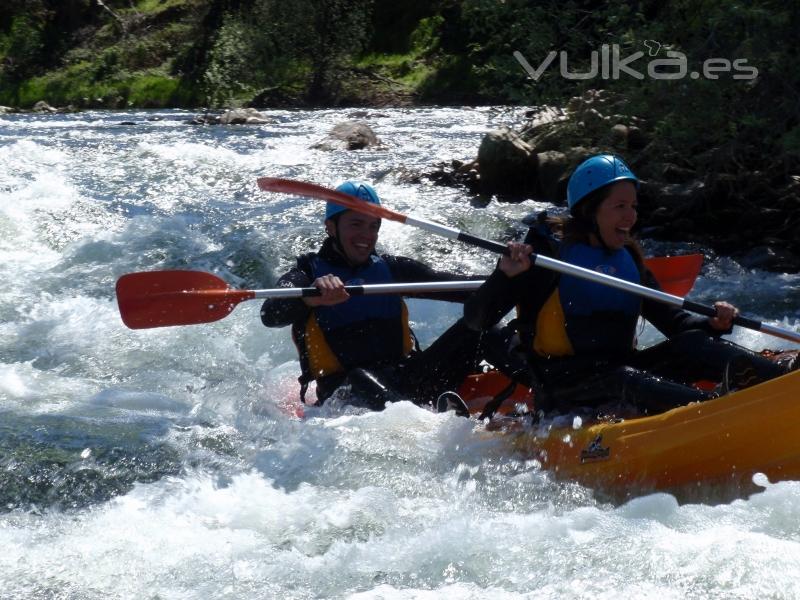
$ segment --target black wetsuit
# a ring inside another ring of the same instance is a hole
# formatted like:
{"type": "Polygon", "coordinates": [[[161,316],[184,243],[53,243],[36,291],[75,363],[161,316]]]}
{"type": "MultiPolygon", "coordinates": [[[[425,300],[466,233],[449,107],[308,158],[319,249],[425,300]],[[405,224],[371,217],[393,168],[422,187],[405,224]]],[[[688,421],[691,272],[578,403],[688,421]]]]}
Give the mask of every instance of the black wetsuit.
{"type": "MultiPolygon", "coordinates": [[[[348,364],[346,370],[316,378],[318,403],[323,403],[340,385],[351,384],[354,389],[356,400],[374,409],[382,409],[386,401],[409,399],[419,404],[432,402],[442,392],[455,389],[468,374],[474,371],[480,359],[480,333],[467,328],[463,320],[459,320],[423,352],[414,348],[409,355],[394,360],[374,363],[366,360],[361,364],[348,364]]],[[[304,354],[306,325],[312,309],[300,299],[269,299],[264,302],[261,313],[262,321],[268,327],[292,326],[292,335],[299,352],[302,370],[301,383],[314,379],[309,371],[307,358],[304,354]]],[[[389,255],[382,255],[394,283],[413,282],[439,282],[483,278],[479,276],[468,277],[435,270],[413,259],[389,255]]],[[[347,261],[334,248],[332,239],[328,238],[317,253],[311,253],[298,257],[296,266],[279,278],[276,287],[309,287],[315,278],[312,261],[316,255],[331,265],[347,267],[347,261]]],[[[448,292],[423,294],[404,294],[404,297],[424,298],[464,303],[472,292],[448,292]]],[[[374,348],[387,341],[373,336],[355,334],[348,342],[374,348]]],[[[358,278],[358,268],[353,268],[353,277],[358,278]]]]}

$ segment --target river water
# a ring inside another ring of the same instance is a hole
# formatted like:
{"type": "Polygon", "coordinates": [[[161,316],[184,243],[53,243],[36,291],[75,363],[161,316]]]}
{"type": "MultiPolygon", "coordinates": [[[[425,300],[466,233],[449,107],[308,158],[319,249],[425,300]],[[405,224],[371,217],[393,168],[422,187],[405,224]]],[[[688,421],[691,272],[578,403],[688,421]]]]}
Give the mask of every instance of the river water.
{"type": "MultiPolygon", "coordinates": [[[[656,494],[613,503],[578,485],[555,481],[476,423],[447,414],[437,416],[403,401],[378,414],[333,407],[312,410],[303,422],[289,414],[296,397],[298,364],[288,330],[267,330],[259,322],[259,302],[244,302],[228,317],[213,324],[133,331],[122,326],[114,296],[114,281],[125,272],[177,268],[212,271],[235,286],[269,288],[297,255],[321,243],[323,206],[319,201],[259,193],[255,181],[260,175],[296,178],[333,186],[353,176],[373,182],[390,207],[501,241],[522,233],[521,217],[548,205],[531,201],[516,205],[475,202],[461,190],[403,183],[405,170],[425,169],[440,160],[472,158],[486,129],[522,122],[521,108],[371,110],[363,117],[385,142],[381,150],[327,152],[308,148],[351,111],[272,111],[273,125],[242,127],[199,127],[186,124],[191,114],[177,111],[1,116],[0,120],[0,598],[387,598],[800,598],[800,482],[763,483],[760,493],[730,501],[679,501],[669,494],[656,494]]],[[[692,295],[698,302],[727,297],[749,315],[800,330],[800,277],[743,270],[730,259],[711,256],[692,295]]],[[[488,253],[387,222],[381,232],[381,248],[465,273],[487,273],[495,261],[488,253]]],[[[460,315],[460,306],[430,301],[411,301],[412,324],[424,347],[460,315]]],[[[732,339],[751,347],[788,347],[758,334],[738,329],[732,339]]],[[[649,244],[650,252],[688,251],[697,247],[649,244]]],[[[658,339],[652,330],[643,331],[644,344],[658,339]]]]}

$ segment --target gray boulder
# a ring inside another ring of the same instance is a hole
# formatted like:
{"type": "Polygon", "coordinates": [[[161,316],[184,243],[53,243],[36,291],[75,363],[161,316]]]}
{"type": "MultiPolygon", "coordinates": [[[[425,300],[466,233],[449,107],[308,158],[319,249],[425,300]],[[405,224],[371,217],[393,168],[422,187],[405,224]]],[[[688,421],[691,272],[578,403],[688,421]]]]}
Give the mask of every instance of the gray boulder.
{"type": "Polygon", "coordinates": [[[41,100],[34,104],[33,108],[33,112],[42,113],[55,113],[59,111],[50,105],[45,101],[41,100]]]}
{"type": "Polygon", "coordinates": [[[329,133],[327,138],[318,142],[312,146],[313,149],[326,150],[356,150],[379,145],[380,141],[374,131],[367,125],[361,122],[355,121],[345,121],[335,125],[329,133]]]}
{"type": "Polygon", "coordinates": [[[570,174],[571,174],[572,162],[568,156],[564,153],[556,151],[541,152],[537,154],[538,170],[538,183],[541,197],[552,202],[557,203],[565,199],[567,182],[570,174]]]}
{"type": "Polygon", "coordinates": [[[239,108],[225,111],[219,118],[219,123],[225,125],[255,124],[254,125],[273,123],[274,122],[254,108],[239,108]]]}
{"type": "Polygon", "coordinates": [[[507,128],[491,131],[484,136],[478,151],[478,168],[480,176],[480,189],[485,193],[500,193],[529,195],[535,192],[537,179],[538,159],[531,146],[524,141],[517,133],[507,128]]]}

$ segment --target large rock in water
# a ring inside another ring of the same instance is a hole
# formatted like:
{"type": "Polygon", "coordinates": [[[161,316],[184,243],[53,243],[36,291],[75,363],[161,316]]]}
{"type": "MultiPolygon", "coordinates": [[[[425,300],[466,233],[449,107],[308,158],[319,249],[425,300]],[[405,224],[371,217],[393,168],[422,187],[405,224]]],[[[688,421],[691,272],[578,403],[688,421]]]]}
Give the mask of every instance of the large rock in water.
{"type": "Polygon", "coordinates": [[[569,177],[574,161],[563,152],[553,151],[546,151],[537,154],[538,169],[537,176],[540,197],[556,204],[566,199],[566,190],[569,177]]]}
{"type": "Polygon", "coordinates": [[[312,146],[313,149],[326,150],[356,150],[377,145],[381,142],[372,129],[367,125],[363,123],[355,121],[345,121],[335,125],[328,135],[327,139],[320,141],[312,146]]]}
{"type": "Polygon", "coordinates": [[[487,133],[482,140],[478,152],[478,168],[480,176],[479,182],[481,191],[488,193],[501,193],[530,196],[536,193],[538,160],[532,148],[515,132],[506,128],[487,133]]]}
{"type": "Polygon", "coordinates": [[[254,125],[275,123],[276,121],[267,117],[253,108],[240,108],[236,109],[230,109],[219,115],[207,113],[195,115],[188,123],[194,125],[236,125],[243,124],[254,125]]]}
{"type": "Polygon", "coordinates": [[[267,124],[273,122],[264,115],[253,108],[240,108],[226,111],[219,118],[219,123],[224,125],[241,124],[267,124]]]}
{"type": "Polygon", "coordinates": [[[44,100],[40,100],[34,104],[33,109],[32,107],[33,112],[42,113],[54,113],[59,111],[50,105],[44,100]]]}

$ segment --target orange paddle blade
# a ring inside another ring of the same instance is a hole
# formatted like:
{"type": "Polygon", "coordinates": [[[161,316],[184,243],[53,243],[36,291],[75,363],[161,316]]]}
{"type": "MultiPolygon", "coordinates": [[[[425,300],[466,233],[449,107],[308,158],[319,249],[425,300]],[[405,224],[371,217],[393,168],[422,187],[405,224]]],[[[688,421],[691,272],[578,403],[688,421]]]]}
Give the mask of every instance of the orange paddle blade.
{"type": "Polygon", "coordinates": [[[704,258],[702,254],[692,254],[679,256],[646,258],[645,264],[655,277],[664,292],[681,297],[686,296],[692,288],[699,274],[704,258]]]}
{"type": "Polygon", "coordinates": [[[370,203],[351,195],[311,183],[279,178],[262,177],[257,179],[257,184],[261,190],[309,197],[329,201],[351,210],[379,218],[405,223],[407,216],[382,206],[370,203]]]}
{"type": "Polygon", "coordinates": [[[132,329],[138,329],[212,322],[226,317],[239,302],[254,298],[254,292],[249,290],[236,290],[229,287],[225,281],[209,273],[194,271],[170,270],[125,274],[116,283],[116,294],[121,317],[126,326],[132,329]]]}

